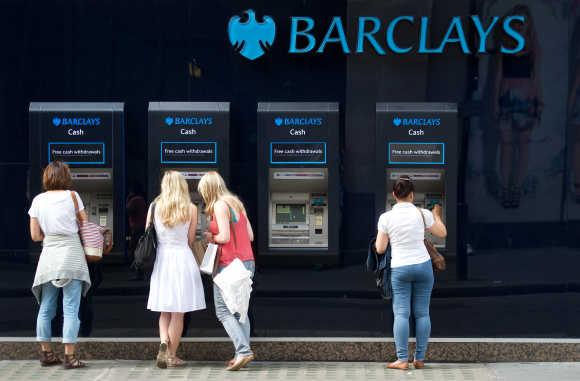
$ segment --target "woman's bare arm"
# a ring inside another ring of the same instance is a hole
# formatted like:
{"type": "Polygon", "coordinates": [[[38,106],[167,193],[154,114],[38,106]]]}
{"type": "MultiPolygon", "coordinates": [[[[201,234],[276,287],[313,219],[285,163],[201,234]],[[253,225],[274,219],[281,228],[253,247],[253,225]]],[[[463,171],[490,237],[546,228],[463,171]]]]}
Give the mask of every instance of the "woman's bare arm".
{"type": "Polygon", "coordinates": [[[44,237],[44,233],[42,231],[38,222],[37,218],[30,217],[30,231],[31,239],[35,242],[39,242],[43,241],[44,237]]]}
{"type": "Polygon", "coordinates": [[[388,235],[382,231],[378,231],[375,243],[375,247],[377,254],[384,254],[386,251],[388,245],[389,239],[388,235]]]}
{"type": "Polygon", "coordinates": [[[246,214],[247,226],[247,230],[250,242],[253,242],[254,238],[254,234],[253,231],[249,218],[248,218],[246,213],[244,212],[245,216],[246,214]]]}
{"type": "Polygon", "coordinates": [[[442,210],[440,205],[436,205],[433,209],[434,224],[426,230],[435,236],[441,238],[445,238],[447,235],[447,230],[445,225],[442,220],[442,210]]]}
{"type": "Polygon", "coordinates": [[[218,227],[219,233],[213,237],[214,242],[220,244],[225,244],[229,242],[230,238],[230,225],[229,227],[230,215],[228,205],[224,201],[220,200],[215,203],[214,208],[214,213],[218,227]]]}
{"type": "Polygon", "coordinates": [[[191,215],[190,224],[188,231],[188,242],[190,247],[193,247],[194,242],[196,238],[197,220],[197,208],[194,204],[190,204],[190,211],[191,215]]]}

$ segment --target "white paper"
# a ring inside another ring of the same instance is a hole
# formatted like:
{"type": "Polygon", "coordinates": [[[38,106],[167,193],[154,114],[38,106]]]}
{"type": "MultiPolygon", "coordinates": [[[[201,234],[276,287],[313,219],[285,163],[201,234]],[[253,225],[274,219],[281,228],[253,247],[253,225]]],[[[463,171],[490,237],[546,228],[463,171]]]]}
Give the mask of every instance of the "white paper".
{"type": "Polygon", "coordinates": [[[212,274],[214,270],[214,264],[215,264],[218,245],[212,243],[208,243],[200,268],[200,272],[207,274],[212,274]]]}
{"type": "Polygon", "coordinates": [[[225,268],[214,278],[214,282],[218,287],[228,309],[233,314],[238,313],[240,316],[240,322],[244,323],[247,318],[250,296],[252,289],[252,273],[244,267],[243,263],[237,258],[225,268]]]}

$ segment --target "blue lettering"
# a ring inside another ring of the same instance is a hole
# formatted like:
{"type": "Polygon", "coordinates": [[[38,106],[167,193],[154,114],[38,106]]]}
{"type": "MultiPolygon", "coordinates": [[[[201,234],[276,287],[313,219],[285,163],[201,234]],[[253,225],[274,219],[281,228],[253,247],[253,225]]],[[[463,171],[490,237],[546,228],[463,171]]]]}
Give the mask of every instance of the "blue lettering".
{"type": "Polygon", "coordinates": [[[358,27],[358,35],[356,53],[364,53],[364,40],[367,39],[379,55],[384,55],[385,53],[384,49],[379,45],[374,36],[379,30],[381,25],[379,19],[375,17],[360,17],[358,27]],[[366,32],[366,22],[370,20],[373,24],[373,27],[371,31],[366,32]]]}
{"type": "Polygon", "coordinates": [[[499,19],[499,16],[494,16],[490,24],[487,29],[484,29],[480,17],[476,15],[472,15],[471,18],[475,26],[479,36],[479,46],[478,53],[486,53],[486,45],[487,39],[489,35],[499,19]]]}
{"type": "Polygon", "coordinates": [[[309,52],[314,48],[316,43],[316,39],[309,32],[314,28],[314,22],[312,18],[308,17],[292,17],[291,28],[289,53],[305,53],[309,52]],[[308,41],[308,45],[304,48],[297,48],[297,36],[301,36],[306,38],[308,41]],[[298,31],[298,26],[299,22],[306,22],[306,28],[302,30],[298,31]]]}
{"type": "Polygon", "coordinates": [[[420,32],[419,53],[424,54],[435,53],[439,53],[441,52],[437,49],[431,49],[427,47],[428,35],[428,31],[429,21],[428,17],[421,17],[420,32]]]}
{"type": "Polygon", "coordinates": [[[323,53],[325,48],[326,44],[330,42],[333,43],[338,42],[341,44],[343,52],[346,54],[350,53],[350,51],[344,30],[342,22],[340,17],[333,17],[332,21],[325,36],[322,41],[316,53],[323,53]],[[337,37],[330,37],[336,28],[337,37]]]}
{"type": "Polygon", "coordinates": [[[518,31],[514,30],[510,24],[513,21],[517,21],[521,23],[525,22],[525,16],[509,16],[504,20],[503,24],[503,28],[506,34],[507,34],[515,40],[517,44],[515,48],[511,49],[507,48],[502,45],[501,48],[501,53],[508,54],[515,54],[521,52],[525,47],[526,40],[518,31]]]}
{"type": "Polygon", "coordinates": [[[100,118],[62,118],[62,120],[61,124],[63,125],[84,126],[96,126],[100,125],[101,121],[100,118]]]}
{"type": "Polygon", "coordinates": [[[407,21],[412,24],[414,21],[414,17],[410,16],[401,16],[396,18],[389,24],[386,35],[387,35],[387,44],[390,50],[398,54],[402,54],[407,53],[411,51],[413,47],[403,48],[399,47],[395,41],[394,36],[394,32],[396,27],[399,22],[403,21],[407,21]]]}
{"type": "Polygon", "coordinates": [[[445,45],[449,43],[459,43],[462,49],[464,54],[469,54],[470,50],[466,40],[461,21],[460,17],[453,17],[452,21],[442,42],[439,48],[437,53],[441,53],[445,50],[445,45]],[[457,37],[450,37],[455,30],[457,37]]]}

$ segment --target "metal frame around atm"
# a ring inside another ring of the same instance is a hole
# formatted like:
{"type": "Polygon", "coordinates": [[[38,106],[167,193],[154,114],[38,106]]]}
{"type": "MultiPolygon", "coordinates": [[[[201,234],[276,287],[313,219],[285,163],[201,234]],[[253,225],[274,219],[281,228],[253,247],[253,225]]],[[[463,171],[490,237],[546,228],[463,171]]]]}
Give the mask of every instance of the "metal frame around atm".
{"type": "Polygon", "coordinates": [[[445,200],[448,207],[444,211],[448,236],[447,234],[445,254],[450,257],[456,257],[457,253],[458,185],[459,142],[461,138],[457,104],[451,103],[376,103],[376,177],[375,204],[376,220],[385,211],[386,197],[386,169],[391,168],[406,168],[413,169],[428,168],[445,169],[445,200]],[[443,143],[444,151],[444,163],[436,162],[427,163],[389,164],[387,158],[387,147],[390,142],[443,143]],[[394,118],[415,118],[420,117],[427,118],[435,116],[441,118],[441,125],[435,128],[431,128],[426,136],[409,136],[407,127],[395,125],[394,118]]]}
{"type": "Polygon", "coordinates": [[[339,105],[335,102],[259,102],[257,108],[257,184],[258,188],[257,211],[257,250],[261,264],[292,266],[319,264],[337,264],[340,260],[340,228],[341,222],[340,199],[340,170],[339,105]],[[278,167],[289,168],[314,168],[319,167],[328,169],[328,249],[308,248],[270,248],[268,235],[269,207],[269,169],[278,167]],[[295,163],[279,165],[271,164],[270,155],[271,143],[281,142],[307,143],[311,141],[324,142],[326,146],[326,164],[295,163]],[[273,119],[281,115],[307,117],[327,117],[328,131],[327,135],[300,136],[292,137],[274,128],[273,119]]]}
{"type": "Polygon", "coordinates": [[[213,168],[219,172],[227,183],[230,177],[230,102],[149,102],[148,117],[148,197],[151,201],[159,192],[162,173],[163,168],[213,168]],[[163,139],[161,134],[157,135],[152,129],[154,124],[159,122],[159,118],[169,114],[173,115],[210,116],[216,119],[213,125],[204,127],[199,129],[199,134],[194,137],[183,138],[176,134],[167,134],[163,136],[171,141],[188,142],[201,141],[215,143],[217,147],[217,163],[212,162],[186,163],[175,162],[171,163],[161,163],[161,156],[160,145],[163,139]]]}
{"type": "MultiPolygon", "coordinates": [[[[43,169],[48,163],[48,158],[43,153],[43,145],[49,143],[43,139],[42,126],[43,113],[106,113],[112,113],[112,131],[110,152],[113,171],[113,199],[114,217],[113,221],[114,231],[114,246],[112,252],[124,254],[126,248],[125,241],[126,218],[125,207],[125,137],[124,114],[124,103],[120,102],[31,102],[29,106],[29,142],[30,146],[29,155],[30,166],[28,175],[29,183],[28,190],[30,199],[42,191],[42,182],[41,178],[43,169]]],[[[70,168],[96,168],[103,167],[102,163],[80,165],[71,163],[70,168]]]]}

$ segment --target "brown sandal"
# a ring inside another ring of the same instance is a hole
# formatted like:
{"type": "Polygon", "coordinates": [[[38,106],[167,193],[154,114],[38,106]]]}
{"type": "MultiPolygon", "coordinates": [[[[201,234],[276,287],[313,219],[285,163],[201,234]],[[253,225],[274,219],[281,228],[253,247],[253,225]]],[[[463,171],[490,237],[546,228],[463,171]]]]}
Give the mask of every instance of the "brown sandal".
{"type": "Polygon", "coordinates": [[[426,366],[425,365],[424,361],[420,360],[415,360],[413,363],[415,369],[422,369],[426,366]]]}
{"type": "Polygon", "coordinates": [[[46,367],[62,364],[62,360],[51,350],[52,351],[41,351],[40,356],[40,360],[41,366],[46,367]]]}
{"type": "Polygon", "coordinates": [[[64,359],[64,369],[75,369],[87,367],[85,363],[80,361],[76,354],[68,355],[65,354],[64,359]]]}

